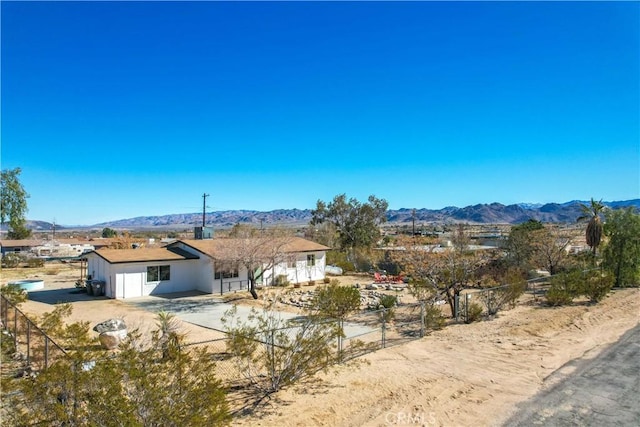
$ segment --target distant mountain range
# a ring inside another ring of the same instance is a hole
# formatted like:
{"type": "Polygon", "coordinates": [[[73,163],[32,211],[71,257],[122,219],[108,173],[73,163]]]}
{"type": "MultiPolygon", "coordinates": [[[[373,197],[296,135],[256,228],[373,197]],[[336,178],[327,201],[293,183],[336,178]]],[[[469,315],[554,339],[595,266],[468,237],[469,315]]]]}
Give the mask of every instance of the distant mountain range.
{"type": "MultiPolygon", "coordinates": [[[[461,208],[455,207],[447,207],[436,210],[422,208],[415,210],[415,222],[450,223],[503,224],[516,224],[535,219],[543,222],[566,223],[574,222],[581,214],[580,203],[586,204],[590,202],[575,200],[563,203],[534,204],[528,203],[505,205],[499,203],[481,204],[461,208]]],[[[239,223],[246,223],[256,225],[277,225],[290,226],[307,224],[311,218],[311,209],[281,209],[267,212],[248,210],[232,210],[206,213],[206,224],[225,229],[239,223]]],[[[145,216],[106,222],[89,226],[74,226],[73,229],[86,228],[103,228],[107,227],[119,229],[163,228],[189,228],[202,224],[202,213],[186,213],[157,216],[145,216]]],[[[413,219],[413,208],[388,210],[388,222],[394,224],[411,223],[413,219]]],[[[614,208],[633,206],[640,209],[640,199],[623,201],[603,202],[607,206],[614,208]]],[[[42,221],[28,221],[27,227],[37,231],[52,230],[53,224],[42,221]]],[[[61,230],[68,227],[56,225],[56,229],[61,230]]]]}

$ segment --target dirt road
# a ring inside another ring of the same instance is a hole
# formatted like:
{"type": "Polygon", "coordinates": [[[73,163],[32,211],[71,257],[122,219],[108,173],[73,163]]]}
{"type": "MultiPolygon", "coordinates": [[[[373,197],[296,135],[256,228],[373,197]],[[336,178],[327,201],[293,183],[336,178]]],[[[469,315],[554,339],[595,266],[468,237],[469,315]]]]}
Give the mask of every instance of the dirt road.
{"type": "Polygon", "coordinates": [[[616,425],[625,426],[640,426],[640,420],[640,326],[636,326],[622,337],[619,341],[608,348],[594,359],[583,358],[572,361],[559,370],[549,382],[557,384],[545,389],[531,400],[518,405],[519,411],[503,425],[508,426],[529,426],[534,425],[573,426],[577,425],[592,426],[616,425]],[[572,370],[576,370],[570,374],[562,373],[572,370]]]}

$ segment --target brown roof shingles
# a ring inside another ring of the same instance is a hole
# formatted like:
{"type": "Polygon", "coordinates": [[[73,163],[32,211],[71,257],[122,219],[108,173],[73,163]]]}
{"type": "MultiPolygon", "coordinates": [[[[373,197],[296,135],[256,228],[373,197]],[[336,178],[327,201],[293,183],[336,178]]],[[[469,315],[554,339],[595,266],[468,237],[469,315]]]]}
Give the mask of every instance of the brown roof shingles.
{"type": "MultiPolygon", "coordinates": [[[[225,253],[224,250],[226,244],[241,239],[233,239],[220,238],[216,239],[194,240],[180,240],[180,242],[214,258],[218,258],[223,257],[225,253]]],[[[293,237],[291,238],[284,238],[281,243],[283,252],[290,253],[324,251],[329,250],[332,248],[298,237],[293,237]]],[[[177,243],[174,243],[169,246],[175,245],[177,243]]]]}
{"type": "Polygon", "coordinates": [[[174,261],[199,258],[198,257],[190,254],[184,253],[184,251],[170,250],[163,248],[139,248],[137,249],[101,249],[91,252],[101,257],[110,263],[146,262],[157,261],[174,261]]]}

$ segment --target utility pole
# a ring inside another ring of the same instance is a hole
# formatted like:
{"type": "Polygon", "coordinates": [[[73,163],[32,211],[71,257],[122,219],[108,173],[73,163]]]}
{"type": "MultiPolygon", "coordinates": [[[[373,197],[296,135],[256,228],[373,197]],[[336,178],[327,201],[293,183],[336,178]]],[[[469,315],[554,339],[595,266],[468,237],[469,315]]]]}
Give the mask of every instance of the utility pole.
{"type": "Polygon", "coordinates": [[[416,231],[415,230],[415,226],[416,212],[415,207],[412,211],[412,234],[415,238],[416,231]]]}
{"type": "Polygon", "coordinates": [[[205,227],[206,211],[206,197],[210,196],[208,195],[210,194],[203,193],[203,212],[202,221],[202,225],[203,229],[205,227]]]}

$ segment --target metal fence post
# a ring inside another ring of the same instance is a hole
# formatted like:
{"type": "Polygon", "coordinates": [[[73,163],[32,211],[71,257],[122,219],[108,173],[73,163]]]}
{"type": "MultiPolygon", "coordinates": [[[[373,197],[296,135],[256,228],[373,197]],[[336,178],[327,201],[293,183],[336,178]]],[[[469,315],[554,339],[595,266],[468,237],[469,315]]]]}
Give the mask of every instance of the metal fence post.
{"type": "Polygon", "coordinates": [[[385,311],[387,310],[383,310],[382,319],[382,327],[381,331],[382,335],[382,348],[385,348],[386,346],[386,328],[385,311]]]}
{"type": "Polygon", "coordinates": [[[425,336],[425,302],[423,301],[421,301],[421,306],[420,315],[421,323],[420,336],[421,338],[425,336]]]}
{"type": "Polygon", "coordinates": [[[486,296],[487,302],[487,314],[490,315],[491,315],[491,302],[490,295],[491,291],[489,290],[487,290],[487,298],[486,296]]]}
{"type": "Polygon", "coordinates": [[[14,328],[13,332],[14,340],[14,347],[16,352],[18,352],[18,331],[17,327],[18,311],[17,307],[14,306],[14,328]]]}
{"type": "Polygon", "coordinates": [[[49,339],[46,335],[45,338],[45,346],[44,357],[45,369],[48,368],[48,364],[49,348],[49,339]]]}
{"type": "Polygon", "coordinates": [[[30,362],[30,349],[31,345],[30,341],[31,323],[30,321],[27,321],[27,336],[26,340],[27,344],[27,364],[31,363],[30,362]]]}
{"type": "Polygon", "coordinates": [[[456,294],[454,298],[454,312],[455,310],[454,316],[457,323],[459,320],[459,310],[460,312],[459,305],[459,299],[460,299],[458,294],[456,294]]]}

